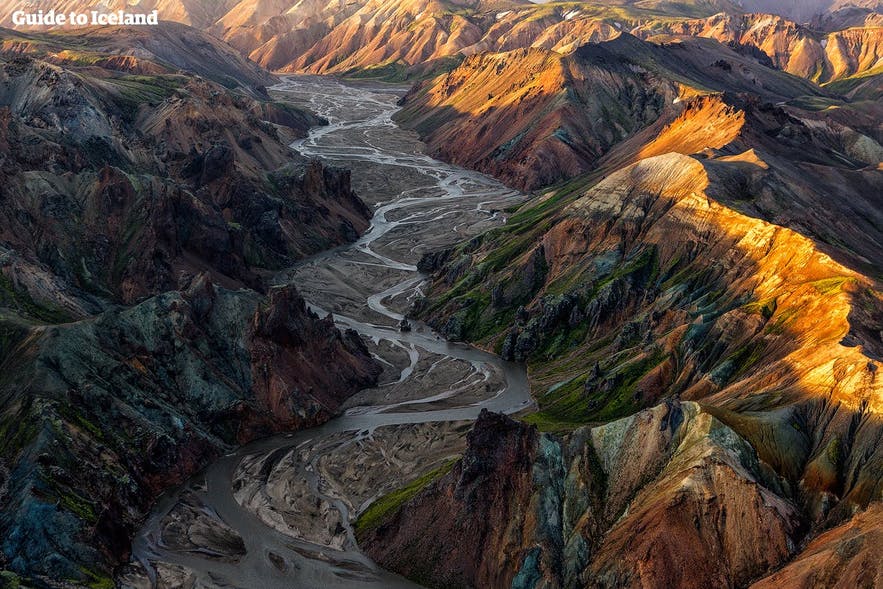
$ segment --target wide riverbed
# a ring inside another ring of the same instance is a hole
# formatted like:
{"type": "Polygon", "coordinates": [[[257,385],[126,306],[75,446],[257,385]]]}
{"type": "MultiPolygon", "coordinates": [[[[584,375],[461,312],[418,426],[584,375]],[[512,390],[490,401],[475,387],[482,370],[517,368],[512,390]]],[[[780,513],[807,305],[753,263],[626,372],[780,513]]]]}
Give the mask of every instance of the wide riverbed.
{"type": "Polygon", "coordinates": [[[337,325],[359,332],[385,368],[379,387],[357,394],[342,415],[317,428],[254,442],[215,462],[182,487],[163,496],[133,543],[133,557],[140,572],[126,574],[119,580],[127,586],[279,588],[332,588],[417,587],[377,567],[358,549],[351,524],[357,514],[378,497],[462,453],[465,431],[483,408],[512,414],[532,404],[524,368],[467,345],[449,343],[419,322],[405,334],[396,325],[424,285],[415,265],[423,253],[447,247],[505,221],[503,210],[525,198],[488,177],[425,156],[420,140],[391,122],[402,88],[372,85],[350,85],[320,77],[291,77],[273,89],[277,96],[299,103],[330,120],[293,146],[304,155],[319,157],[353,170],[353,187],[375,210],[371,227],[359,241],[312,258],[277,276],[277,282],[293,282],[317,313],[333,313],[337,325]]]}

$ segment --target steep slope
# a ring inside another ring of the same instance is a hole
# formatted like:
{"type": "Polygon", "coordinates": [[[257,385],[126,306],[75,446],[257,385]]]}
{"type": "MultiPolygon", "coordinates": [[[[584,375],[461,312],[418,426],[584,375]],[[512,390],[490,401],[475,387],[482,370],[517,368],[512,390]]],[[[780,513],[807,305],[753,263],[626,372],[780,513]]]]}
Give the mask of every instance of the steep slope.
{"type": "MultiPolygon", "coordinates": [[[[562,441],[510,423],[502,429],[519,432],[515,442],[497,426],[477,424],[462,462],[361,538],[369,553],[382,564],[430,586],[546,587],[595,586],[743,586],[797,558],[773,579],[781,585],[807,574],[798,547],[805,538],[873,506],[882,491],[883,386],[877,377],[881,368],[883,300],[877,283],[836,262],[799,233],[741,214],[721,202],[739,167],[765,165],[753,154],[702,160],[670,153],[642,159],[600,181],[556,215],[542,217],[556,196],[514,216],[511,241],[491,234],[449,254],[424,315],[446,332],[493,345],[506,357],[527,360],[541,410],[523,420],[567,434],[562,441]],[[582,430],[580,423],[608,423],[582,430]]],[[[880,577],[880,567],[863,552],[853,564],[826,563],[830,575],[842,569],[866,579],[880,577]]],[[[427,269],[440,258],[426,259],[427,269]]]]}
{"type": "Polygon", "coordinates": [[[665,23],[651,23],[633,30],[638,36],[655,38],[661,33],[712,38],[739,48],[755,48],[764,53],[777,68],[795,75],[822,83],[873,71],[883,66],[883,26],[853,27],[828,33],[818,33],[780,17],[760,14],[734,15],[721,14],[705,19],[665,23]]]}
{"type": "Polygon", "coordinates": [[[855,10],[864,13],[874,11],[880,13],[883,9],[883,4],[878,0],[741,0],[739,4],[745,11],[777,14],[799,22],[809,22],[815,19],[838,13],[855,10]]]}
{"type": "Polygon", "coordinates": [[[173,73],[148,76],[115,71],[119,65],[75,67],[54,65],[13,52],[0,75],[0,103],[4,109],[3,133],[8,143],[23,146],[6,154],[2,171],[4,194],[2,241],[30,265],[47,267],[73,289],[113,300],[132,302],[177,286],[179,277],[207,269],[221,284],[261,287],[260,272],[279,268],[298,258],[351,239],[367,226],[368,210],[349,188],[349,173],[298,160],[278,134],[297,135],[316,119],[285,106],[232,95],[219,86],[173,73]],[[274,126],[260,119],[274,120],[288,127],[274,126]]]}
{"type": "MultiPolygon", "coordinates": [[[[361,537],[375,560],[431,587],[639,587],[644,586],[739,587],[786,561],[800,538],[803,524],[798,508],[788,495],[787,483],[769,471],[744,438],[694,402],[671,402],[603,426],[581,429],[562,440],[500,416],[484,413],[469,436],[469,448],[450,473],[429,485],[392,517],[361,537]]],[[[879,563],[867,562],[872,576],[879,573],[879,563]]],[[[786,583],[791,579],[785,568],[776,579],[786,583]]]]}
{"type": "Polygon", "coordinates": [[[776,103],[801,96],[824,95],[817,87],[771,69],[716,42],[703,39],[685,39],[661,47],[624,34],[610,41],[583,46],[568,56],[540,49],[471,56],[453,71],[417,86],[405,97],[403,110],[395,116],[398,122],[419,132],[437,156],[496,176],[517,187],[530,189],[550,184],[588,170],[615,145],[649,125],[680,110],[684,99],[697,95],[725,92],[751,92],[776,103]]]}
{"type": "MultiPolygon", "coordinates": [[[[610,1],[587,3],[534,3],[527,0],[394,0],[361,0],[357,2],[297,0],[207,2],[203,0],[152,0],[128,8],[139,11],[159,10],[162,19],[194,25],[224,40],[265,67],[275,70],[383,76],[389,78],[418,78],[454,66],[461,58],[479,53],[541,48],[566,54],[587,43],[608,40],[625,30],[645,37],[664,32],[706,36],[764,51],[779,67],[800,76],[825,81],[871,71],[879,60],[880,5],[878,1],[795,3],[708,1],[610,1]],[[813,19],[812,30],[799,25],[813,19]]],[[[11,13],[19,7],[17,2],[0,0],[0,24],[9,25],[11,13]]],[[[80,0],[66,0],[63,10],[90,10],[95,7],[80,0]]],[[[38,0],[32,8],[59,8],[46,0],[38,0]]],[[[109,2],[104,10],[118,10],[117,2],[109,2]]]]}
{"type": "Polygon", "coordinates": [[[806,546],[793,561],[781,570],[753,584],[753,588],[781,587],[785,583],[799,587],[822,586],[836,588],[879,586],[883,580],[879,564],[883,558],[880,552],[883,545],[883,504],[875,503],[864,512],[857,515],[847,523],[821,534],[806,546]]]}
{"type": "MultiPolygon", "coordinates": [[[[108,0],[99,4],[77,0],[32,0],[28,2],[27,9],[33,12],[55,10],[59,13],[99,11],[113,12],[123,10],[145,14],[157,9],[163,20],[173,21],[198,28],[208,28],[236,4],[233,0],[139,0],[135,2],[128,0],[108,0]]],[[[22,10],[22,4],[15,0],[0,0],[0,26],[11,26],[11,15],[16,10],[22,10]]]]}
{"type": "Polygon", "coordinates": [[[236,89],[263,99],[268,98],[262,87],[278,82],[276,77],[214,37],[190,27],[170,22],[165,22],[148,29],[107,27],[66,30],[49,34],[33,32],[29,33],[0,29],[0,51],[7,55],[21,54],[60,64],[79,66],[90,64],[135,74],[172,73],[182,70],[194,73],[231,89],[236,89]]]}
{"type": "Polygon", "coordinates": [[[313,315],[292,286],[267,290],[265,276],[304,256],[356,238],[371,213],[350,188],[349,172],[302,159],[286,145],[321,119],[287,105],[251,98],[264,92],[247,86],[273,77],[239,57],[217,68],[219,79],[237,76],[234,90],[175,68],[214,70],[225,55],[181,27],[158,27],[148,31],[102,30],[93,36],[4,33],[0,64],[0,507],[0,569],[3,579],[29,586],[108,586],[113,568],[128,557],[131,535],[161,490],[182,481],[222,452],[258,436],[315,425],[329,419],[350,395],[376,382],[380,369],[355,333],[339,333],[331,319],[313,315]],[[156,56],[175,51],[175,39],[191,40],[204,49],[169,60],[156,56]],[[130,37],[135,55],[120,53],[130,37]]]}
{"type": "MultiPolygon", "coordinates": [[[[450,337],[473,342],[527,365],[540,410],[521,419],[563,437],[544,436],[529,427],[488,416],[476,426],[462,461],[362,536],[363,545],[382,564],[430,586],[546,587],[597,586],[745,586],[760,579],[772,586],[807,586],[851,580],[870,586],[883,574],[871,548],[881,493],[883,387],[878,377],[883,359],[882,179],[878,105],[844,102],[822,92],[801,96],[809,84],[768,68],[747,55],[740,64],[714,42],[684,40],[630,53],[642,68],[668,83],[678,100],[609,147],[587,171],[511,212],[506,226],[450,250],[427,255],[420,264],[432,283],[412,312],[450,337]]],[[[498,109],[471,116],[448,110],[421,131],[430,134],[462,122],[454,136],[482,138],[482,125],[500,116],[498,109]]],[[[456,70],[414,96],[445,99],[444,79],[457,82],[456,70]]],[[[591,48],[611,68],[616,40],[591,48]]],[[[452,89],[469,110],[468,80],[452,89]]]]}
{"type": "Polygon", "coordinates": [[[270,433],[314,425],[331,417],[345,398],[374,383],[379,370],[355,333],[339,334],[330,318],[321,320],[310,312],[292,287],[272,290],[266,301],[253,291],[225,291],[201,275],[186,291],[161,294],[129,309],[110,311],[76,323],[32,328],[4,357],[0,382],[0,453],[6,480],[4,506],[0,518],[2,565],[33,580],[95,583],[108,577],[113,567],[128,558],[130,537],[160,491],[179,483],[230,446],[270,433]],[[333,364],[334,372],[316,369],[333,364]]]}

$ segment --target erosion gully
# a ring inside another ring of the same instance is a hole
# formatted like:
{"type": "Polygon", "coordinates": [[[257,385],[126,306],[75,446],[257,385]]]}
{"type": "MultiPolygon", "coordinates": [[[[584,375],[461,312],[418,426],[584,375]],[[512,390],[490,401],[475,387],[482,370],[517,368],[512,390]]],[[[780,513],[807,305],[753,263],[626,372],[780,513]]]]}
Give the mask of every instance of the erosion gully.
{"type": "Polygon", "coordinates": [[[505,221],[502,210],[525,197],[490,178],[428,157],[416,136],[397,127],[392,118],[403,88],[373,84],[347,84],[330,78],[297,76],[287,78],[272,91],[327,118],[330,124],[316,129],[292,146],[301,153],[352,169],[355,189],[375,209],[370,227],[357,242],[309,258],[275,277],[277,283],[294,282],[314,310],[322,315],[331,312],[338,327],[358,331],[386,370],[383,382],[376,389],[358,394],[341,415],[316,428],[256,441],[220,458],[179,488],[164,494],[133,541],[133,560],[146,572],[141,583],[122,582],[129,585],[261,588],[342,588],[417,587],[413,583],[379,568],[358,548],[351,523],[357,513],[377,497],[404,484],[462,451],[464,433],[482,409],[510,413],[527,409],[532,402],[524,368],[467,345],[449,342],[417,321],[409,332],[399,331],[399,322],[425,282],[415,266],[422,253],[449,246],[505,221]]]}

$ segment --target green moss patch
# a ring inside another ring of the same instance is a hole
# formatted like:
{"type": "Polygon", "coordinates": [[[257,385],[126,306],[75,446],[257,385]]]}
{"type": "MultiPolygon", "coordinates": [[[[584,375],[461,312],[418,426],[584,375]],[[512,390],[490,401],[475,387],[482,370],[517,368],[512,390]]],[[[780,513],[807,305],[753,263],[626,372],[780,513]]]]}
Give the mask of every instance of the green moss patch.
{"type": "Polygon", "coordinates": [[[354,527],[357,537],[361,537],[369,531],[378,527],[387,520],[406,502],[415,496],[428,485],[448,473],[456,461],[452,460],[441,466],[431,471],[418,478],[401,488],[379,498],[357,517],[354,527]]]}

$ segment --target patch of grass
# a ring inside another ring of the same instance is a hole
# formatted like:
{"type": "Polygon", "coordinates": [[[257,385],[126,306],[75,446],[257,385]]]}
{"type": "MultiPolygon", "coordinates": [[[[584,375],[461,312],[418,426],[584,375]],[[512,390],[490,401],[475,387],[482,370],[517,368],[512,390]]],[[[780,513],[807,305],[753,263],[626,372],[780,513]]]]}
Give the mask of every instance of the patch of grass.
{"type": "Polygon", "coordinates": [[[362,536],[367,532],[376,528],[382,524],[406,502],[415,496],[429,484],[450,472],[456,460],[452,460],[441,466],[431,471],[418,478],[401,488],[379,498],[370,505],[356,520],[354,527],[357,536],[362,536]]]}
{"type": "Polygon", "coordinates": [[[740,348],[725,360],[734,367],[734,377],[738,377],[760,360],[767,345],[762,341],[753,341],[740,348]]]}
{"type": "Polygon", "coordinates": [[[171,96],[186,83],[186,78],[179,75],[126,75],[107,79],[108,83],[115,92],[115,101],[122,111],[131,119],[135,117],[142,105],[156,106],[171,96]]]}
{"type": "Polygon", "coordinates": [[[578,428],[583,426],[586,422],[573,422],[560,420],[546,413],[541,411],[519,418],[522,422],[536,426],[539,431],[547,433],[564,434],[570,433],[578,428]]]}
{"type": "Polygon", "coordinates": [[[110,576],[82,567],[80,570],[89,580],[86,585],[91,589],[112,589],[116,586],[113,580],[110,576]]]}
{"type": "Polygon", "coordinates": [[[747,304],[742,307],[748,313],[761,315],[764,319],[769,320],[774,315],[777,308],[777,300],[774,298],[752,302],[747,304]]]}
{"type": "MultiPolygon", "coordinates": [[[[0,307],[10,308],[36,320],[52,324],[65,322],[70,319],[68,314],[60,308],[45,304],[37,304],[26,291],[17,289],[10,279],[4,275],[0,273],[0,307]]],[[[0,340],[2,340],[2,334],[0,334],[0,340]]]]}
{"type": "Polygon", "coordinates": [[[812,282],[811,284],[820,294],[825,295],[841,291],[844,285],[853,281],[851,277],[839,276],[812,282]]]}
{"type": "Polygon", "coordinates": [[[587,375],[583,375],[548,393],[538,400],[541,411],[523,419],[546,431],[567,431],[589,423],[609,421],[632,413],[637,409],[633,396],[639,381],[668,357],[660,350],[656,352],[617,367],[606,375],[616,383],[609,391],[591,390],[586,393],[585,386],[587,375]]]}
{"type": "Polygon", "coordinates": [[[92,524],[96,523],[98,518],[92,503],[72,490],[64,488],[53,479],[47,482],[53,487],[53,492],[61,507],[73,514],[88,524],[92,524]]]}
{"type": "Polygon", "coordinates": [[[409,83],[426,79],[431,79],[456,69],[463,61],[463,55],[457,55],[439,58],[419,65],[409,65],[401,61],[392,61],[361,68],[354,68],[342,73],[343,77],[357,80],[364,79],[390,83],[409,83]]]}
{"type": "Polygon", "coordinates": [[[6,458],[11,458],[17,456],[19,452],[36,438],[39,429],[37,423],[30,419],[28,419],[27,410],[19,410],[14,414],[8,413],[0,417],[0,454],[6,458]]]}
{"type": "Polygon", "coordinates": [[[545,359],[549,360],[557,358],[583,343],[587,337],[590,325],[587,320],[584,320],[575,327],[571,329],[560,329],[556,331],[554,337],[545,339],[540,349],[536,351],[533,355],[536,359],[545,359]]]}
{"type": "Polygon", "coordinates": [[[20,589],[22,586],[21,579],[18,575],[11,571],[3,570],[0,573],[0,589],[20,589]]]}

